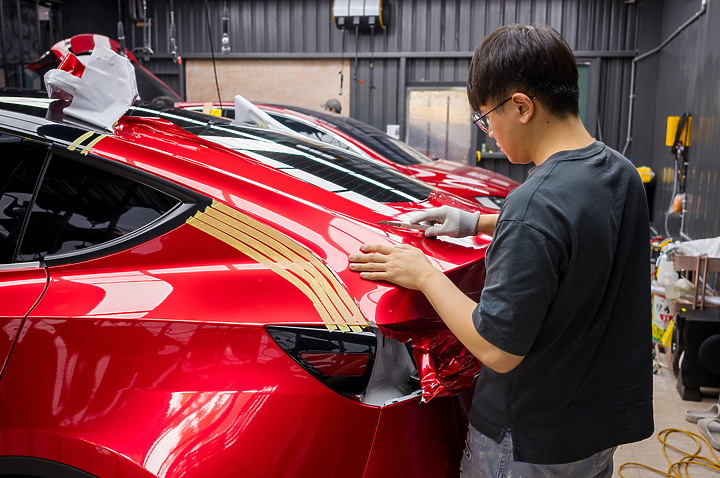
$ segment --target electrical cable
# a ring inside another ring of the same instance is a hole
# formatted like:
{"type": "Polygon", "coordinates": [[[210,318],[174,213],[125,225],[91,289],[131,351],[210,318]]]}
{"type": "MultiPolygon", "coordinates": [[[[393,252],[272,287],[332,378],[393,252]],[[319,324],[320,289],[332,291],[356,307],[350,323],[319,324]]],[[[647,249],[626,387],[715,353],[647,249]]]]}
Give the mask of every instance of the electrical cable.
{"type": "Polygon", "coordinates": [[[665,217],[664,223],[665,229],[665,233],[666,237],[671,237],[669,230],[668,222],[670,214],[673,208],[674,199],[677,193],[677,188],[678,182],[677,180],[678,176],[678,172],[677,159],[674,162],[674,176],[673,189],[670,198],[670,203],[666,212],[665,217]]]}
{"type": "Polygon", "coordinates": [[[663,471],[644,464],[632,462],[621,464],[618,469],[618,473],[621,478],[626,478],[621,471],[627,467],[635,467],[651,471],[655,474],[669,478],[690,478],[689,471],[690,467],[698,467],[712,470],[720,473],[720,461],[707,440],[702,436],[693,432],[673,428],[670,428],[659,431],[657,437],[662,445],[663,453],[670,466],[667,471],[663,471]],[[697,446],[697,450],[693,453],[689,453],[675,446],[668,443],[669,436],[675,433],[679,433],[692,439],[697,446]],[[680,460],[675,461],[671,460],[668,454],[667,448],[684,455],[680,460]],[[706,457],[700,454],[703,448],[703,444],[707,445],[714,460],[706,457]]]}
{"type": "Polygon", "coordinates": [[[345,41],[345,37],[346,29],[342,29],[342,38],[341,61],[340,70],[338,73],[340,76],[340,86],[339,90],[338,95],[342,95],[343,93],[343,86],[344,72],[343,74],[344,67],[344,63],[345,41]]]}
{"type": "Polygon", "coordinates": [[[374,85],[374,51],[375,25],[371,23],[370,28],[371,35],[370,44],[370,58],[369,71],[370,69],[369,76],[369,89],[372,90],[376,88],[374,85]]]}
{"type": "Polygon", "coordinates": [[[353,69],[353,75],[352,77],[353,81],[359,81],[358,78],[358,59],[359,51],[358,53],[359,42],[358,38],[359,28],[357,25],[355,28],[355,55],[353,69]]]}
{"type": "Polygon", "coordinates": [[[204,4],[205,6],[207,22],[208,33],[209,37],[210,49],[213,67],[216,87],[218,98],[218,102],[220,103],[222,102],[219,85],[216,66],[216,61],[214,52],[212,35],[209,12],[208,1],[209,0],[205,0],[204,4]]]}

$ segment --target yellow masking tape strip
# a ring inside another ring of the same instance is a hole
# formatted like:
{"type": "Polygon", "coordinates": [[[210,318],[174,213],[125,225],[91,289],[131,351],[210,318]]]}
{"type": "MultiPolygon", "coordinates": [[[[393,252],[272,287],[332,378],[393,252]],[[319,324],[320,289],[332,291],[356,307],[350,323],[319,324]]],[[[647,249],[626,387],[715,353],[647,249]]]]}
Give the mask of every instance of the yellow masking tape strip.
{"type": "MultiPolygon", "coordinates": [[[[317,280],[300,264],[292,262],[265,243],[215,218],[212,214],[222,214],[210,209],[204,214],[195,216],[197,219],[223,232],[251,250],[253,255],[248,254],[247,249],[242,250],[254,259],[264,264],[279,265],[283,270],[294,274],[308,284],[316,297],[325,305],[331,305],[333,301],[317,280]]],[[[345,325],[345,321],[342,315],[334,308],[326,307],[333,322],[341,327],[345,325]]]]}
{"type": "MultiPolygon", "coordinates": [[[[250,237],[257,241],[256,246],[262,249],[266,257],[275,257],[276,263],[279,259],[288,268],[303,275],[304,280],[308,280],[307,272],[313,277],[311,284],[319,285],[324,294],[319,293],[317,287],[312,288],[318,297],[327,296],[329,300],[337,309],[329,308],[331,312],[338,312],[342,314],[334,320],[343,330],[347,330],[346,322],[353,331],[361,331],[363,327],[368,325],[358,308],[345,289],[324,263],[302,246],[284,235],[252,218],[218,202],[214,201],[212,207],[207,209],[207,213],[198,213],[198,218],[205,214],[212,215],[218,223],[225,223],[231,230],[241,230],[244,238],[250,237]],[[308,262],[311,267],[303,267],[299,269],[295,264],[288,265],[288,260],[302,264],[308,262]],[[224,214],[217,214],[220,210],[224,214]]],[[[237,237],[238,231],[228,234],[237,237]]],[[[322,301],[323,305],[327,308],[327,301],[322,301]]]]}
{"type": "Polygon", "coordinates": [[[219,202],[214,202],[213,207],[219,211],[229,215],[283,244],[307,261],[311,263],[328,281],[335,292],[342,301],[351,317],[350,321],[360,326],[367,326],[368,324],[355,303],[349,295],[346,290],[335,276],[319,259],[305,248],[274,230],[268,226],[257,221],[219,202]]]}
{"type": "Polygon", "coordinates": [[[101,140],[109,136],[105,134],[101,134],[87,145],[83,150],[81,153],[83,155],[87,155],[92,148],[101,140]]]}
{"type": "Polygon", "coordinates": [[[228,216],[216,210],[208,210],[206,214],[219,221],[224,222],[238,232],[230,234],[246,242],[296,273],[311,284],[319,286],[321,290],[317,291],[319,296],[327,297],[340,315],[337,318],[351,326],[358,326],[367,325],[363,318],[364,324],[360,323],[352,314],[347,305],[339,296],[336,288],[327,280],[332,276],[324,271],[324,265],[318,261],[314,265],[307,257],[314,257],[305,250],[306,254],[298,253],[304,250],[300,245],[279,234],[267,235],[272,229],[266,227],[264,232],[246,222],[253,221],[248,217],[243,221],[228,216]],[[305,267],[298,267],[298,264],[305,264],[305,267]],[[237,235],[242,233],[242,238],[237,235]]]}
{"type": "Polygon", "coordinates": [[[92,131],[88,131],[82,135],[73,142],[68,146],[68,150],[72,151],[75,149],[83,142],[94,134],[96,134],[92,131]]]}
{"type": "Polygon", "coordinates": [[[234,247],[258,262],[264,265],[290,282],[309,298],[318,312],[321,316],[324,323],[329,330],[334,330],[338,328],[326,310],[324,306],[310,288],[302,281],[274,262],[269,260],[257,252],[240,241],[196,217],[192,217],[187,220],[187,223],[234,247]]]}

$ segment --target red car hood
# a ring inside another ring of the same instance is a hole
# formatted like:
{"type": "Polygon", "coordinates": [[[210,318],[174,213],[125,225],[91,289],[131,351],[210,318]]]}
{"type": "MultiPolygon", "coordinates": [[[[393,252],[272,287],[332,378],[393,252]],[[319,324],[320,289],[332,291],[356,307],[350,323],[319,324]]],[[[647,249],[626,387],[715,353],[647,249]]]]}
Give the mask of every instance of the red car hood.
{"type": "Polygon", "coordinates": [[[421,249],[436,267],[443,271],[469,296],[478,301],[485,277],[484,255],[490,239],[486,236],[469,239],[428,239],[420,232],[377,224],[383,220],[392,220],[417,210],[446,204],[470,209],[474,205],[435,190],[423,201],[386,204],[363,204],[307,183],[289,174],[258,161],[258,151],[234,151],[191,134],[163,120],[125,117],[117,125],[114,136],[98,143],[109,157],[114,157],[111,139],[123,139],[143,147],[166,152],[163,162],[146,163],[136,162],[135,166],[165,176],[171,181],[179,175],[203,178],[198,183],[198,191],[214,199],[213,205],[199,213],[198,221],[210,215],[226,218],[226,223],[251,224],[257,229],[266,228],[279,250],[288,249],[310,268],[318,280],[308,287],[329,289],[324,294],[338,299],[321,303],[318,309],[333,308],[330,320],[324,320],[326,327],[344,330],[375,324],[385,335],[403,341],[412,340],[425,399],[459,392],[471,384],[481,365],[455,338],[445,326],[422,294],[385,283],[367,281],[349,270],[348,254],[357,253],[361,244],[370,243],[391,245],[409,244],[421,249]]]}

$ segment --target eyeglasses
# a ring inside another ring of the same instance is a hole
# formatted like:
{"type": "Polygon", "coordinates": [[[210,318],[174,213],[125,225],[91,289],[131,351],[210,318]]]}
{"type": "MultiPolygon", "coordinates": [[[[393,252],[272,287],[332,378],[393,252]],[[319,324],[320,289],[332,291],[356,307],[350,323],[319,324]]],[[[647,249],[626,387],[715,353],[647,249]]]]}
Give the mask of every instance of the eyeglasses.
{"type": "Polygon", "coordinates": [[[476,112],[472,114],[471,118],[474,124],[484,132],[489,134],[490,130],[490,126],[488,118],[488,115],[503,105],[512,98],[511,96],[483,115],[480,115],[480,113],[476,112]]]}
{"type": "MultiPolygon", "coordinates": [[[[485,133],[489,133],[491,129],[488,118],[489,114],[497,109],[511,99],[513,98],[511,96],[483,115],[480,115],[480,113],[476,112],[471,115],[471,119],[473,123],[485,133]]],[[[535,96],[528,96],[531,100],[535,100],[535,96]]]]}

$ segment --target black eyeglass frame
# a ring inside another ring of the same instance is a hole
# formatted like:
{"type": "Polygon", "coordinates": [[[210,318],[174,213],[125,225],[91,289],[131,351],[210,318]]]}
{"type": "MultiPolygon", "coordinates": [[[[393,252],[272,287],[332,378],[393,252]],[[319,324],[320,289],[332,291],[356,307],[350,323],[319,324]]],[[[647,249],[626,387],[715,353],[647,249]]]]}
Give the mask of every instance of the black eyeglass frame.
{"type": "MultiPolygon", "coordinates": [[[[481,115],[477,112],[475,112],[471,115],[471,119],[474,124],[485,133],[489,133],[491,129],[488,119],[488,115],[503,105],[507,102],[512,99],[512,96],[505,100],[500,103],[485,114],[481,115]]],[[[535,96],[528,96],[531,100],[535,100],[535,96]]]]}

